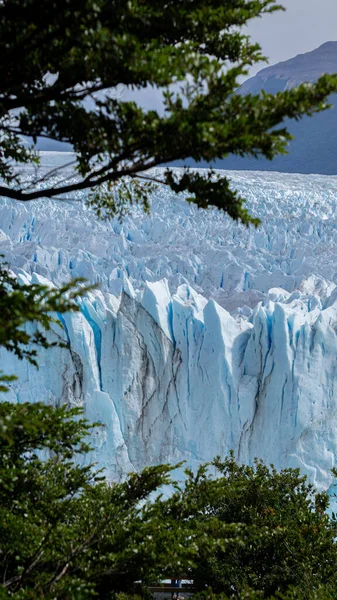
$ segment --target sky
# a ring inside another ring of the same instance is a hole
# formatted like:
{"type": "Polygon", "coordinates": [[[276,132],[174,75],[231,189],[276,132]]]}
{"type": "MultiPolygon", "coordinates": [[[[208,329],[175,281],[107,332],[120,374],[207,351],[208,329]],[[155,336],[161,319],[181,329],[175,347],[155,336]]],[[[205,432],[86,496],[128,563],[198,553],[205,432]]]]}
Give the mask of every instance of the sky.
{"type": "MultiPolygon", "coordinates": [[[[252,21],[247,29],[253,40],[260,44],[264,53],[269,59],[269,65],[289,59],[299,54],[313,50],[328,41],[337,41],[337,0],[279,0],[280,4],[286,8],[286,12],[277,12],[252,21]]],[[[252,75],[267,65],[255,65],[251,71],[252,75]]]]}

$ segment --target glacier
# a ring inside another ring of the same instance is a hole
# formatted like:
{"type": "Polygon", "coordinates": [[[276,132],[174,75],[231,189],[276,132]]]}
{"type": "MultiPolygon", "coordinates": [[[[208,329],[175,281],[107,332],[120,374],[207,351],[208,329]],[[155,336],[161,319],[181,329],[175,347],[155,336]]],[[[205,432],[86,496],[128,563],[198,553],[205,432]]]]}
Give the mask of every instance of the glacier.
{"type": "MultiPolygon", "coordinates": [[[[133,207],[123,220],[99,221],[83,202],[83,193],[61,200],[44,200],[26,203],[0,199],[0,251],[20,280],[57,285],[79,275],[100,286],[79,300],[80,312],[61,316],[62,327],[55,323],[50,337],[69,341],[69,348],[40,349],[38,370],[1,349],[2,371],[19,375],[2,398],[14,402],[35,401],[84,407],[87,418],[101,424],[92,433],[93,451],[90,458],[106,469],[108,478],[117,479],[146,465],[184,460],[191,468],[233,449],[241,462],[250,462],[257,456],[278,467],[300,467],[318,489],[331,489],[333,482],[331,470],[337,463],[337,177],[250,172],[229,172],[233,184],[247,199],[249,210],[263,221],[259,229],[243,227],[216,210],[201,211],[161,185],[152,198],[150,215],[145,215],[140,207],[133,207]]],[[[70,157],[45,152],[42,163],[46,171],[70,157]]],[[[35,175],[27,167],[26,174],[28,183],[35,175]]]]}

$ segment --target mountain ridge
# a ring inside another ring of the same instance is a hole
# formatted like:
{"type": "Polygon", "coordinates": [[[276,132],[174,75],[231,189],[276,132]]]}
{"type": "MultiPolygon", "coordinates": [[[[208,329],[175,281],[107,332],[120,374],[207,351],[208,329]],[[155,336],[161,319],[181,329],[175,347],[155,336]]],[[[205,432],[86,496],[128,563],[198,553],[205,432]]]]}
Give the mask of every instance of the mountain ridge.
{"type": "Polygon", "coordinates": [[[241,94],[248,84],[257,78],[265,80],[270,76],[279,76],[280,78],[289,80],[290,76],[300,75],[300,82],[306,81],[311,82],[316,81],[319,76],[325,73],[332,74],[337,72],[337,41],[328,41],[317,48],[308,52],[299,54],[289,59],[268,66],[260,70],[255,76],[248,79],[241,85],[241,94]]]}

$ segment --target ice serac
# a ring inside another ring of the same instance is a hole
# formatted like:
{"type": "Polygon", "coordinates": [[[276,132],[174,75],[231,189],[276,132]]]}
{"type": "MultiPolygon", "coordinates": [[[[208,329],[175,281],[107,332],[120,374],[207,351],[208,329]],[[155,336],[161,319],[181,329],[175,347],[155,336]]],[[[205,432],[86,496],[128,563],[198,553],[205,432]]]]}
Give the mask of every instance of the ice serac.
{"type": "Polygon", "coordinates": [[[101,286],[78,300],[80,312],[59,316],[61,325],[54,324],[50,338],[67,340],[70,347],[39,351],[39,371],[2,350],[0,356],[2,371],[19,375],[4,398],[17,402],[42,400],[53,405],[83,406],[88,418],[101,424],[92,432],[93,456],[113,480],[151,463],[186,460],[191,467],[233,449],[241,461],[251,462],[256,455],[278,466],[298,466],[319,489],[328,489],[332,483],[331,468],[337,463],[337,363],[336,178],[329,178],[232,173],[233,183],[248,200],[250,209],[261,217],[264,224],[257,230],[236,225],[216,211],[200,212],[179,199],[174,202],[164,187],[154,199],[150,218],[137,209],[122,222],[103,223],[96,221],[81,203],[46,202],[42,216],[38,203],[26,205],[5,201],[0,204],[0,248],[20,280],[57,284],[71,276],[84,276],[101,286]]]}
{"type": "Polygon", "coordinates": [[[140,302],[123,291],[118,303],[99,292],[90,293],[89,297],[81,300],[81,313],[62,316],[64,330],[55,326],[54,333],[70,341],[70,349],[55,349],[40,352],[40,369],[36,372],[23,363],[16,363],[2,352],[0,360],[19,375],[19,381],[13,385],[9,398],[14,401],[42,399],[51,404],[63,403],[84,406],[88,417],[103,424],[93,434],[94,456],[107,470],[110,477],[121,477],[125,472],[159,462],[186,459],[191,466],[234,449],[240,460],[248,462],[256,455],[279,466],[299,466],[319,488],[328,488],[332,481],[331,471],[337,454],[336,338],[337,318],[337,302],[322,311],[306,312],[303,306],[270,301],[255,308],[250,321],[237,321],[213,300],[199,299],[194,290],[184,285],[168,301],[166,281],[152,285],[150,300],[146,290],[140,302]]]}

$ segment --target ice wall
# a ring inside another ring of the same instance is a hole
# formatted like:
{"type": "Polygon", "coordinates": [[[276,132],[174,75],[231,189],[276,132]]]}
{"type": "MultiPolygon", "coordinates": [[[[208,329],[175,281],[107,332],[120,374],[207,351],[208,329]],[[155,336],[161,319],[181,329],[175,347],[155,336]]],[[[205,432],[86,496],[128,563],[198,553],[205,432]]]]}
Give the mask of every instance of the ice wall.
{"type": "Polygon", "coordinates": [[[39,371],[1,351],[2,370],[20,376],[6,396],[15,402],[43,400],[51,404],[64,403],[84,406],[89,419],[103,423],[93,432],[94,458],[106,467],[109,476],[115,478],[147,464],[185,459],[192,466],[233,449],[241,460],[250,461],[256,455],[279,466],[299,466],[319,488],[327,488],[333,483],[330,471],[337,458],[337,352],[336,223],[335,216],[337,184],[336,178],[250,174],[233,174],[235,183],[249,200],[251,210],[263,220],[262,228],[246,230],[214,211],[208,214],[172,198],[164,188],[153,202],[151,218],[137,210],[123,222],[97,223],[80,202],[52,203],[26,205],[2,201],[0,207],[0,247],[19,276],[38,281],[48,280],[58,283],[70,276],[81,275],[101,283],[101,288],[79,301],[82,312],[63,316],[63,329],[55,326],[53,335],[70,341],[70,349],[41,350],[39,371]]]}

